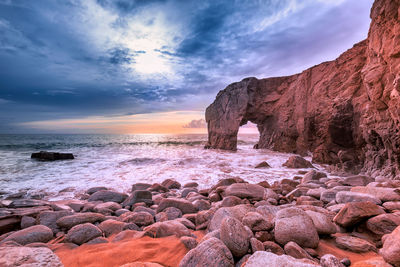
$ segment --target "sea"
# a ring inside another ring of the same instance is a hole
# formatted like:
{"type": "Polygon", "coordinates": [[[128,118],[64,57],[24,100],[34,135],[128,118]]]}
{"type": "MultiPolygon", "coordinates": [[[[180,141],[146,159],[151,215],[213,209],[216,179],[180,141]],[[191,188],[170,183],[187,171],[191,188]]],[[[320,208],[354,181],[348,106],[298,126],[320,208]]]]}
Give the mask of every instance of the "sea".
{"type": "Polygon", "coordinates": [[[246,134],[238,135],[238,148],[236,152],[210,149],[203,149],[207,139],[207,134],[192,134],[188,135],[162,134],[111,135],[99,134],[37,134],[27,135],[19,134],[17,135],[0,135],[0,198],[6,198],[18,194],[28,197],[39,198],[49,200],[58,200],[76,198],[86,191],[89,187],[102,186],[122,192],[129,192],[132,184],[141,182],[148,183],[160,183],[168,178],[175,179],[183,185],[189,182],[197,182],[200,188],[209,188],[223,178],[239,177],[251,183],[266,181],[270,183],[285,178],[291,178],[298,174],[299,169],[289,169],[281,165],[293,154],[281,153],[265,149],[252,149],[258,139],[258,135],[246,134]],[[65,152],[74,154],[76,159],[50,162],[38,161],[30,158],[31,153],[40,151],[65,152]],[[267,161],[272,168],[255,168],[261,161],[267,161]]]}

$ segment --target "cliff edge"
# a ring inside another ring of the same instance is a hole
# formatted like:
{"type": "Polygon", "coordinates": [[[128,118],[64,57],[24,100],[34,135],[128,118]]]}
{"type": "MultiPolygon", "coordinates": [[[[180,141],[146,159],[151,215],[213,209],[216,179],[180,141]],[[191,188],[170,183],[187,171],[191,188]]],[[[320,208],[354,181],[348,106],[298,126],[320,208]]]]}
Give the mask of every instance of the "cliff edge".
{"type": "Polygon", "coordinates": [[[325,62],[292,76],[268,78],[264,79],[246,78],[239,82],[228,85],[225,89],[219,92],[215,100],[206,110],[206,119],[208,126],[208,143],[205,147],[232,150],[236,149],[238,128],[250,121],[256,124],[260,133],[258,148],[270,148],[274,150],[302,154],[313,152],[313,162],[335,165],[346,171],[363,171],[370,174],[379,175],[400,179],[400,4],[400,0],[376,0],[371,10],[371,23],[367,39],[357,44],[333,61],[325,62]]]}

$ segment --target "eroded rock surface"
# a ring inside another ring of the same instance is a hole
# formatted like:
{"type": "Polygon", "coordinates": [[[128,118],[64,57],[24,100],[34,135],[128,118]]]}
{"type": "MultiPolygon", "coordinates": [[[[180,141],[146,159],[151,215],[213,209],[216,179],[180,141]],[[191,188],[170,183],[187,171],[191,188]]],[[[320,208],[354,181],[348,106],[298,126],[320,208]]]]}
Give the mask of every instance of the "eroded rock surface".
{"type": "Polygon", "coordinates": [[[344,170],[363,170],[370,173],[379,173],[386,176],[399,177],[400,171],[400,39],[399,0],[376,0],[371,10],[371,22],[368,38],[357,44],[334,60],[322,63],[292,76],[258,79],[251,77],[229,85],[217,95],[215,101],[206,109],[206,119],[208,126],[208,143],[205,147],[232,150],[236,149],[238,128],[250,121],[257,124],[260,134],[258,148],[271,148],[278,151],[304,154],[308,151],[313,151],[313,162],[333,164],[344,170]]]}

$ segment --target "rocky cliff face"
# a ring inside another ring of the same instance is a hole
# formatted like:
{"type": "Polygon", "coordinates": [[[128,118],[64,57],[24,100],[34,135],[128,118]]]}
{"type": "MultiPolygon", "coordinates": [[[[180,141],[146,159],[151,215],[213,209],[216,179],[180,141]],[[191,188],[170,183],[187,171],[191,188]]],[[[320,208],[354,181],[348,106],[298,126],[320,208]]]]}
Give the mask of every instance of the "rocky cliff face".
{"type": "Polygon", "coordinates": [[[322,63],[293,76],[262,79],[248,78],[228,86],[217,94],[216,100],[206,109],[209,139],[207,147],[232,150],[236,149],[238,128],[250,121],[257,124],[260,134],[258,148],[271,148],[275,150],[303,154],[313,152],[313,162],[333,164],[345,170],[362,170],[371,173],[400,178],[400,4],[400,0],[376,0],[371,10],[372,21],[367,39],[357,44],[333,61],[322,63]]]}

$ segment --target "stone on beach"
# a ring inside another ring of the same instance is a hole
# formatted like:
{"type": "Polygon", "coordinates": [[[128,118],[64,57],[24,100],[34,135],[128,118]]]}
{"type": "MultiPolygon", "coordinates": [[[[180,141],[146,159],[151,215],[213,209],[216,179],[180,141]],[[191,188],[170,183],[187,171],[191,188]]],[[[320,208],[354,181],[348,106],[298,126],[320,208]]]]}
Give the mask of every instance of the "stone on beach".
{"type": "Polygon", "coordinates": [[[146,226],[150,225],[154,223],[154,218],[150,213],[146,212],[142,211],[144,212],[134,212],[129,214],[128,216],[124,217],[123,222],[130,223],[134,223],[139,226],[146,226]]]}
{"type": "Polygon", "coordinates": [[[345,265],[340,262],[338,258],[331,254],[325,254],[325,255],[321,257],[320,261],[321,267],[345,267],[345,265]]]}
{"type": "Polygon", "coordinates": [[[109,190],[105,187],[101,186],[96,186],[98,187],[93,187],[88,189],[86,192],[87,194],[91,195],[97,192],[98,191],[105,190],[109,190]]]}
{"type": "Polygon", "coordinates": [[[73,212],[67,211],[44,211],[40,213],[38,217],[38,223],[42,225],[44,225],[50,228],[53,232],[55,234],[60,231],[60,229],[56,222],[57,222],[57,220],[63,217],[68,216],[73,214],[73,212]]]}
{"type": "Polygon", "coordinates": [[[230,251],[221,240],[212,237],[201,243],[195,248],[189,251],[180,262],[179,267],[209,266],[232,267],[234,266],[234,262],[232,254],[230,251]]]}
{"type": "Polygon", "coordinates": [[[99,224],[98,227],[104,234],[107,237],[113,234],[116,234],[124,230],[126,223],[111,219],[108,219],[99,224]]]}
{"type": "Polygon", "coordinates": [[[35,225],[13,233],[1,241],[1,243],[3,243],[9,241],[13,241],[19,243],[17,244],[25,245],[30,243],[39,242],[46,243],[52,239],[53,237],[53,232],[49,227],[42,225],[35,225]]]}
{"type": "Polygon", "coordinates": [[[319,235],[327,235],[331,234],[336,233],[337,229],[335,225],[329,217],[325,215],[325,214],[309,210],[306,211],[306,213],[312,220],[317,231],[319,235]]]}
{"type": "Polygon", "coordinates": [[[376,247],[374,245],[367,241],[363,239],[347,235],[342,235],[344,236],[340,236],[336,237],[335,241],[338,247],[340,248],[349,250],[355,252],[359,252],[376,251],[376,247]]]}
{"type": "Polygon", "coordinates": [[[383,209],[379,206],[371,202],[350,202],[346,203],[344,207],[340,209],[338,213],[334,218],[334,222],[344,227],[348,227],[353,226],[362,221],[376,215],[382,214],[384,213],[383,209]]]}
{"type": "Polygon", "coordinates": [[[42,247],[34,247],[36,248],[28,247],[0,247],[0,266],[9,267],[19,266],[20,267],[64,267],[57,255],[48,248],[42,247]]]}
{"type": "Polygon", "coordinates": [[[225,191],[226,196],[235,196],[241,198],[247,198],[255,200],[262,200],[264,197],[265,192],[265,188],[259,185],[254,184],[240,183],[236,183],[227,187],[225,191]]]}
{"type": "Polygon", "coordinates": [[[132,194],[128,197],[126,198],[122,204],[122,206],[131,206],[135,204],[136,203],[144,202],[145,204],[150,205],[153,203],[152,199],[152,195],[150,191],[144,190],[136,190],[132,192],[132,194]]]}
{"type": "Polygon", "coordinates": [[[182,211],[183,214],[194,213],[195,213],[198,211],[196,207],[190,202],[186,200],[182,199],[174,198],[163,198],[158,206],[157,211],[160,212],[169,207],[173,207],[177,208],[182,211]]]}
{"type": "Polygon", "coordinates": [[[296,155],[292,155],[294,156],[290,156],[288,160],[283,164],[284,167],[291,168],[314,168],[314,167],[311,163],[300,156],[296,155]]]}
{"type": "Polygon", "coordinates": [[[163,222],[157,222],[148,226],[143,229],[146,235],[151,236],[149,237],[157,238],[169,236],[174,235],[178,237],[187,236],[192,236],[190,230],[181,223],[177,221],[167,221],[163,222]]]}
{"type": "Polygon", "coordinates": [[[400,201],[400,189],[396,188],[375,187],[361,186],[358,186],[351,188],[351,192],[355,192],[369,194],[374,196],[379,199],[383,202],[392,201],[400,201]]]}
{"type": "Polygon", "coordinates": [[[389,234],[400,225],[400,212],[396,212],[398,213],[389,214],[387,213],[376,216],[371,218],[367,220],[366,225],[367,229],[374,233],[375,234],[380,235],[389,234]]]}
{"type": "Polygon", "coordinates": [[[181,184],[175,180],[171,179],[167,179],[165,180],[160,184],[163,186],[169,189],[179,189],[181,188],[181,184]]]}
{"type": "Polygon", "coordinates": [[[227,207],[219,208],[213,215],[208,225],[208,231],[210,232],[219,229],[223,220],[228,217],[232,217],[241,220],[248,212],[255,211],[254,207],[250,205],[241,204],[233,207],[227,207]]]}
{"type": "Polygon", "coordinates": [[[86,223],[92,223],[104,221],[107,218],[103,215],[98,213],[86,212],[88,213],[80,213],[63,217],[57,220],[56,223],[60,228],[65,228],[69,229],[76,225],[86,223]]]}
{"type": "Polygon", "coordinates": [[[101,190],[94,193],[89,197],[88,201],[93,201],[114,202],[121,203],[127,198],[127,194],[117,192],[110,190],[101,190]]]}
{"type": "Polygon", "coordinates": [[[252,231],[263,231],[272,229],[274,225],[274,216],[270,213],[269,216],[264,216],[257,212],[249,212],[243,217],[242,222],[243,224],[248,226],[252,231]]]}
{"type": "Polygon", "coordinates": [[[275,234],[275,240],[282,245],[284,245],[289,242],[292,241],[303,247],[315,248],[318,246],[319,238],[316,228],[311,218],[302,210],[298,208],[286,208],[277,212],[275,223],[274,236],[275,234]]]}
{"type": "Polygon", "coordinates": [[[380,249],[380,253],[387,262],[395,266],[395,267],[399,267],[400,265],[400,226],[398,226],[392,233],[384,236],[383,241],[383,246],[381,250],[380,249]]]}
{"type": "Polygon", "coordinates": [[[284,250],[286,254],[294,258],[299,259],[305,258],[313,260],[312,259],[312,257],[302,248],[296,243],[292,241],[290,241],[284,246],[284,250]]]}
{"type": "Polygon", "coordinates": [[[372,195],[368,194],[355,192],[345,191],[341,191],[337,193],[335,198],[337,203],[341,203],[356,202],[367,202],[367,201],[380,205],[381,203],[380,199],[377,198],[372,195]]]}
{"type": "Polygon", "coordinates": [[[78,245],[81,245],[93,239],[102,235],[102,231],[97,227],[94,225],[90,223],[86,223],[84,224],[76,225],[70,229],[65,237],[66,241],[69,242],[74,243],[78,245]]]}
{"type": "Polygon", "coordinates": [[[279,256],[270,252],[262,251],[257,251],[250,257],[244,265],[244,267],[258,267],[262,266],[275,267],[316,267],[316,265],[311,263],[307,263],[302,260],[293,258],[293,257],[285,255],[281,255],[279,256]]]}
{"type": "Polygon", "coordinates": [[[250,237],[243,224],[238,220],[232,217],[228,217],[223,220],[221,224],[220,233],[220,238],[228,248],[234,256],[239,258],[243,256],[247,253],[249,246],[250,237]]]}

